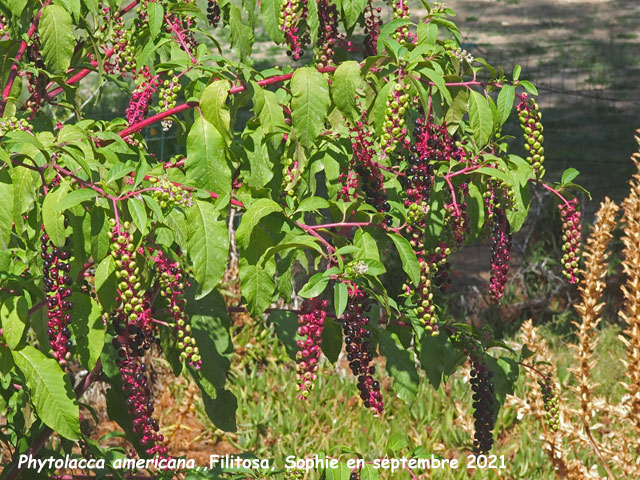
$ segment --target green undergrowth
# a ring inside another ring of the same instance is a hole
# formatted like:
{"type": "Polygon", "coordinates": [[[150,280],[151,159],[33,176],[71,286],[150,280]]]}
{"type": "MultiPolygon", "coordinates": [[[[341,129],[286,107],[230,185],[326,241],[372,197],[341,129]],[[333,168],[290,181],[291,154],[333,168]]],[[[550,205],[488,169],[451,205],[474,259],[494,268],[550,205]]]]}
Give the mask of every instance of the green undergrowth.
{"type": "MultiPolygon", "coordinates": [[[[394,395],[390,388],[390,378],[380,373],[386,409],[383,417],[376,417],[360,405],[355,382],[346,363],[341,361],[334,365],[324,362],[316,386],[308,400],[302,402],[296,398],[296,382],[294,366],[270,327],[254,323],[239,329],[235,339],[236,355],[230,381],[232,390],[238,398],[238,431],[234,434],[225,434],[211,426],[211,434],[232,444],[239,453],[260,458],[274,459],[277,466],[283,466],[288,455],[301,458],[324,454],[345,460],[359,456],[367,461],[387,456],[396,458],[409,457],[419,446],[421,453],[451,459],[456,457],[464,467],[471,452],[472,440],[464,425],[473,426],[468,369],[462,368],[435,391],[423,377],[415,403],[408,405],[394,395]],[[402,438],[401,447],[388,454],[389,441],[396,443],[402,438]],[[260,337],[269,338],[265,343],[260,337]]],[[[491,453],[503,457],[505,468],[498,471],[444,468],[430,472],[416,471],[418,478],[446,479],[481,478],[511,479],[554,478],[554,473],[541,442],[542,427],[534,417],[520,414],[514,403],[507,401],[507,405],[501,409],[495,431],[496,445],[491,453]]],[[[618,338],[620,328],[609,324],[600,330],[593,380],[601,385],[596,391],[618,401],[622,394],[623,368],[611,368],[612,362],[620,362],[625,350],[618,338]]],[[[549,343],[563,390],[563,402],[575,396],[567,390],[576,382],[567,370],[573,363],[572,351],[567,347],[570,334],[560,335],[543,326],[539,332],[549,343]]],[[[379,470],[379,478],[409,479],[409,473],[379,470]]],[[[521,398],[526,398],[525,377],[521,375],[514,393],[521,398]]],[[[595,456],[586,451],[579,458],[590,467],[595,460],[595,456]]],[[[207,422],[200,402],[197,407],[203,422],[207,422]]],[[[305,478],[322,478],[318,472],[312,471],[305,478]]],[[[379,364],[378,373],[385,367],[379,364]]]]}

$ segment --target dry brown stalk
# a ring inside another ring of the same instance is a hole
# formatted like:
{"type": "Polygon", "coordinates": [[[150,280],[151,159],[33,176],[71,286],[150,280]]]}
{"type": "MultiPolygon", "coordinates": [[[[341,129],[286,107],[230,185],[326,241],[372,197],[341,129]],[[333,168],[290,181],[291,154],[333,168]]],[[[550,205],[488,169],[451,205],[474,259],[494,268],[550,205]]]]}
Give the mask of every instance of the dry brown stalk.
{"type": "MultiPolygon", "coordinates": [[[[633,160],[638,170],[630,182],[631,190],[628,196],[623,202],[624,220],[624,234],[622,238],[624,258],[622,262],[623,271],[626,277],[626,283],[621,287],[625,301],[624,310],[618,313],[627,326],[621,338],[627,349],[628,358],[624,362],[627,372],[628,381],[625,385],[628,393],[623,398],[621,403],[626,410],[626,415],[637,435],[640,435],[640,160],[640,156],[634,155],[633,160]]],[[[640,441],[636,441],[636,446],[640,441]]]]}
{"type": "Polygon", "coordinates": [[[578,380],[578,387],[574,389],[580,400],[581,415],[586,429],[596,411],[593,404],[593,393],[597,385],[591,381],[591,372],[595,365],[593,358],[594,350],[596,345],[595,330],[602,319],[600,315],[604,304],[600,299],[606,286],[605,279],[607,271],[607,260],[610,254],[609,245],[612,238],[612,232],[617,222],[617,215],[620,208],[611,200],[606,197],[596,215],[596,221],[588,238],[583,256],[585,264],[582,274],[583,279],[579,287],[581,301],[574,306],[582,321],[573,323],[578,329],[578,345],[570,345],[575,351],[574,357],[578,366],[570,370],[578,380]]]}
{"type": "MultiPolygon", "coordinates": [[[[574,452],[584,449],[590,449],[599,460],[609,480],[616,478],[640,478],[640,151],[631,157],[637,169],[630,182],[630,193],[622,203],[623,219],[617,220],[620,208],[608,198],[602,202],[584,252],[585,264],[579,289],[581,300],[575,307],[581,321],[576,322],[578,343],[574,348],[575,367],[570,369],[577,381],[577,386],[571,390],[577,394],[579,405],[577,409],[560,408],[560,419],[558,431],[548,429],[545,420],[541,387],[537,383],[536,373],[527,369],[526,374],[532,381],[527,409],[542,421],[546,448],[559,478],[599,478],[595,464],[589,469],[573,454],[569,456],[561,441],[569,441],[574,452]],[[600,322],[604,304],[601,299],[606,285],[607,265],[612,232],[617,225],[622,225],[623,260],[622,269],[626,279],[621,288],[625,303],[618,314],[626,326],[620,338],[628,350],[624,362],[627,380],[623,383],[627,392],[619,403],[614,403],[608,398],[598,398],[593,394],[597,384],[590,379],[595,365],[596,330],[600,322]]],[[[536,359],[549,362],[550,356],[545,343],[539,336],[530,320],[522,326],[522,341],[536,350],[536,359]]],[[[635,138],[640,143],[640,137],[635,138]]]]}

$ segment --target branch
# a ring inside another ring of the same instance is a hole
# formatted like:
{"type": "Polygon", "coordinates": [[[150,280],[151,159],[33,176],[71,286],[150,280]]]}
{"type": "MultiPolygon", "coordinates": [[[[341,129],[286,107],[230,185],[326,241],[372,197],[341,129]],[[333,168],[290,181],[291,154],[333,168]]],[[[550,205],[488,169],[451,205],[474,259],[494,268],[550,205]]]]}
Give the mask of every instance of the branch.
{"type": "Polygon", "coordinates": [[[553,188],[540,180],[536,180],[532,179],[531,181],[538,183],[545,189],[556,196],[568,207],[570,206],[569,202],[567,201],[565,197],[561,195],[558,191],[553,188]]]}
{"type": "Polygon", "coordinates": [[[18,72],[18,65],[22,58],[26,50],[28,41],[30,40],[36,31],[44,8],[50,4],[51,0],[46,0],[37,14],[27,32],[26,37],[21,42],[12,65],[10,69],[6,84],[2,96],[2,102],[0,105],[0,117],[4,112],[5,107],[10,94],[13,83],[18,72]]]}
{"type": "MultiPolygon", "coordinates": [[[[134,133],[146,127],[156,123],[167,117],[195,107],[199,106],[199,102],[192,102],[184,103],[166,111],[152,116],[132,125],[118,133],[120,137],[125,138],[134,133]]],[[[257,84],[263,86],[288,80],[293,76],[294,72],[275,76],[258,81],[257,84]]],[[[243,84],[230,89],[229,92],[230,95],[239,93],[245,91],[247,87],[243,84]]],[[[323,73],[331,72],[335,71],[337,67],[326,67],[318,69],[318,72],[323,73]]]]}

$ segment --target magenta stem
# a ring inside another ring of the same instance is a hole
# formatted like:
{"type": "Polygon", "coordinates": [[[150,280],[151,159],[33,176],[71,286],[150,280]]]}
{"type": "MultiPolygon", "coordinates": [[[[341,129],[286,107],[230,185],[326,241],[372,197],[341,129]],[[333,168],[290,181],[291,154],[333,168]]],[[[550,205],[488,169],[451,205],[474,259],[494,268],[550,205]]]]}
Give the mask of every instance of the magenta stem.
{"type": "Polygon", "coordinates": [[[30,40],[36,31],[43,12],[44,8],[50,4],[52,0],[46,0],[37,14],[30,26],[27,32],[27,38],[22,40],[19,47],[12,65],[11,66],[5,87],[2,96],[2,103],[0,106],[0,115],[4,114],[4,109],[10,94],[13,83],[18,73],[18,65],[22,58],[26,50],[28,41],[30,40]]]}
{"type": "Polygon", "coordinates": [[[540,180],[533,180],[535,181],[548,191],[556,196],[568,207],[570,207],[570,205],[566,198],[560,194],[561,193],[540,180]]]}

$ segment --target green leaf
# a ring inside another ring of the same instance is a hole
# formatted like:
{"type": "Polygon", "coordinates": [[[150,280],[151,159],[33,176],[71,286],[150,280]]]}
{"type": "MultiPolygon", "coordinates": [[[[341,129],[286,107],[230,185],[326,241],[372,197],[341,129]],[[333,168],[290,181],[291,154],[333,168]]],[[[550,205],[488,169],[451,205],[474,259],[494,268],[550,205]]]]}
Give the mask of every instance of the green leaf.
{"type": "Polygon", "coordinates": [[[342,349],[342,330],[339,324],[327,318],[322,333],[322,340],[321,347],[322,351],[328,360],[334,364],[337,362],[342,349]]]}
{"type": "Polygon", "coordinates": [[[420,279],[420,266],[417,258],[409,242],[403,237],[394,233],[389,233],[388,235],[394,243],[401,259],[402,263],[403,269],[415,286],[418,286],[420,279]]]}
{"type": "Polygon", "coordinates": [[[129,198],[127,201],[127,205],[133,221],[136,226],[140,232],[144,235],[147,231],[147,224],[148,218],[144,204],[142,201],[136,198],[129,198]]]}
{"type": "Polygon", "coordinates": [[[451,133],[457,129],[465,113],[467,112],[468,108],[469,90],[465,88],[458,90],[458,91],[453,98],[451,105],[447,110],[445,117],[446,124],[449,131],[451,133]]]}
{"type": "Polygon", "coordinates": [[[41,50],[44,62],[48,69],[53,73],[60,74],[64,74],[69,67],[75,46],[75,41],[72,18],[65,9],[57,5],[49,5],[44,7],[38,28],[40,38],[42,46],[41,50]]]}
{"type": "Polygon", "coordinates": [[[24,296],[17,297],[13,295],[5,299],[0,309],[0,319],[3,332],[3,336],[9,346],[12,350],[16,349],[20,342],[27,326],[29,304],[24,296]]]}
{"type": "Polygon", "coordinates": [[[516,64],[513,70],[512,77],[514,82],[518,81],[521,73],[521,66],[516,64]]]}
{"type": "Polygon", "coordinates": [[[519,367],[516,361],[507,357],[500,357],[497,360],[487,354],[484,358],[488,367],[493,373],[493,379],[496,397],[499,403],[503,405],[507,395],[512,395],[514,392],[514,387],[519,375],[519,367]]]}
{"type": "Polygon", "coordinates": [[[292,98],[291,103],[293,128],[301,144],[306,147],[310,147],[321,132],[328,113],[330,102],[328,83],[324,75],[319,72],[314,68],[308,67],[303,67],[295,71],[291,79],[291,88],[292,98]]]}
{"type": "Polygon", "coordinates": [[[504,124],[509,117],[513,108],[513,104],[515,99],[515,88],[511,85],[503,85],[497,99],[497,106],[500,118],[501,124],[504,124]]]}
{"type": "Polygon", "coordinates": [[[89,370],[93,369],[103,350],[105,340],[106,328],[102,316],[102,308],[96,301],[89,296],[78,292],[74,292],[71,299],[73,303],[73,310],[72,312],[73,320],[70,325],[76,341],[76,352],[83,366],[89,370]]]}
{"type": "Polygon", "coordinates": [[[346,24],[347,30],[353,27],[364,11],[367,4],[367,0],[342,0],[342,9],[344,13],[344,19],[346,24]]]}
{"type": "Polygon", "coordinates": [[[187,157],[185,163],[188,183],[195,186],[214,192],[222,197],[229,196],[231,192],[231,170],[225,156],[226,145],[225,141],[217,129],[212,124],[202,117],[198,117],[191,128],[187,137],[187,157]]]}
{"type": "Polygon", "coordinates": [[[320,295],[326,288],[330,279],[322,272],[318,272],[311,277],[308,281],[301,289],[298,293],[298,295],[304,298],[314,298],[320,295]]]}
{"type": "Polygon", "coordinates": [[[75,206],[83,202],[91,199],[97,197],[97,192],[90,189],[83,188],[81,189],[73,190],[65,196],[58,202],[57,209],[62,212],[75,206]]]}
{"type": "Polygon", "coordinates": [[[14,365],[13,357],[11,351],[7,345],[0,344],[0,375],[4,376],[8,375],[11,370],[13,369],[14,365]]]}
{"type": "Polygon", "coordinates": [[[565,185],[570,183],[578,176],[580,172],[577,169],[573,168],[566,168],[562,174],[561,181],[562,185],[565,185]]]}
{"type": "Polygon", "coordinates": [[[349,480],[351,473],[350,469],[348,468],[346,464],[341,462],[335,469],[331,468],[327,468],[325,471],[326,480],[349,480]]]}
{"type": "Polygon", "coordinates": [[[380,31],[377,42],[377,54],[381,55],[385,47],[385,43],[387,40],[397,29],[411,24],[411,20],[404,18],[397,18],[388,23],[385,24],[380,31]]]}
{"type": "Polygon", "coordinates": [[[115,263],[111,255],[109,255],[102,260],[97,266],[95,274],[95,285],[97,296],[104,310],[105,311],[110,312],[114,310],[117,304],[117,292],[115,270],[115,263]]]}
{"type": "Polygon", "coordinates": [[[269,198],[260,198],[251,204],[247,210],[242,216],[241,222],[236,232],[236,237],[238,244],[241,248],[247,248],[250,242],[251,234],[262,218],[274,212],[282,212],[282,207],[269,198]]]}
{"type": "Polygon", "coordinates": [[[333,100],[336,106],[347,119],[354,123],[359,117],[356,100],[356,91],[362,86],[363,82],[360,72],[360,65],[354,61],[346,61],[339,66],[333,74],[331,92],[333,100]]]}
{"type": "Polygon", "coordinates": [[[214,289],[223,276],[226,267],[229,245],[228,231],[224,219],[218,219],[218,214],[211,203],[198,200],[187,211],[187,244],[195,278],[198,283],[198,294],[195,298],[202,298],[214,289]]]}
{"type": "Polygon", "coordinates": [[[377,93],[373,107],[369,115],[369,120],[373,122],[377,135],[382,135],[383,126],[385,118],[385,113],[387,106],[387,102],[390,91],[394,88],[394,82],[386,82],[382,88],[377,93]]]}
{"type": "Polygon", "coordinates": [[[151,35],[151,39],[154,40],[158,35],[161,32],[164,21],[164,10],[161,4],[157,2],[149,2],[147,8],[148,21],[149,29],[151,35]]]}
{"type": "Polygon", "coordinates": [[[216,80],[205,88],[202,94],[199,105],[205,119],[213,125],[214,125],[220,134],[229,141],[231,140],[230,125],[230,113],[226,105],[226,102],[231,84],[226,80],[216,80]]]}
{"type": "Polygon", "coordinates": [[[5,251],[8,247],[13,227],[13,218],[14,214],[13,209],[15,199],[14,198],[14,185],[11,183],[6,183],[0,180],[0,202],[2,206],[0,209],[0,250],[5,251]]]}
{"type": "Polygon", "coordinates": [[[272,276],[268,272],[256,265],[248,265],[240,269],[241,286],[242,296],[246,299],[249,313],[254,317],[260,315],[269,307],[275,286],[272,276]]]}
{"type": "Polygon", "coordinates": [[[286,128],[283,110],[275,93],[261,88],[257,87],[255,91],[254,100],[255,112],[258,117],[265,133],[269,133],[280,132],[286,128]]]}
{"type": "Polygon", "coordinates": [[[353,240],[353,245],[357,247],[356,253],[354,255],[354,259],[372,259],[380,262],[380,257],[378,247],[378,242],[373,238],[371,234],[362,229],[358,229],[355,234],[353,240]]]}
{"type": "Polygon", "coordinates": [[[308,197],[301,201],[300,204],[296,210],[296,212],[301,212],[316,211],[320,209],[324,209],[329,208],[329,202],[325,199],[321,197],[314,197],[308,197]]]}
{"type": "Polygon", "coordinates": [[[206,412],[209,418],[215,426],[224,431],[231,432],[235,432],[237,429],[235,415],[237,408],[237,400],[233,393],[227,390],[219,390],[216,397],[212,398],[203,391],[203,400],[206,412]]]}
{"type": "Polygon", "coordinates": [[[298,325],[298,316],[292,312],[284,310],[274,310],[270,313],[269,320],[274,325],[277,336],[284,345],[288,355],[292,360],[296,360],[296,354],[298,350],[296,341],[301,338],[297,333],[298,325]]]}
{"type": "Polygon", "coordinates": [[[236,5],[229,3],[230,8],[229,21],[229,27],[231,31],[231,46],[236,49],[237,54],[241,61],[244,61],[251,54],[254,38],[254,34],[252,28],[246,21],[242,19],[241,11],[236,5]]]}
{"type": "Polygon", "coordinates": [[[336,284],[334,291],[334,305],[336,313],[336,318],[340,318],[343,314],[346,308],[348,300],[348,288],[345,283],[340,282],[336,284]]]}
{"type": "Polygon", "coordinates": [[[438,336],[434,336],[426,334],[422,336],[421,342],[420,357],[421,364],[426,373],[430,383],[435,389],[439,388],[443,375],[450,375],[454,372],[456,368],[465,357],[454,348],[447,334],[441,330],[438,336]]]}
{"type": "Polygon", "coordinates": [[[493,128],[493,116],[489,105],[486,98],[480,93],[476,91],[471,91],[469,102],[469,117],[471,126],[473,130],[473,136],[478,148],[484,147],[490,138],[493,128]]]}
{"type": "Polygon", "coordinates": [[[536,87],[529,81],[523,80],[518,83],[518,85],[523,87],[531,94],[536,96],[538,95],[538,91],[536,87]]]}
{"type": "Polygon", "coordinates": [[[379,335],[380,338],[379,343],[381,354],[386,357],[386,369],[389,374],[394,380],[392,388],[403,401],[410,403],[415,400],[417,393],[419,381],[419,376],[415,367],[415,361],[413,357],[413,351],[404,348],[396,334],[388,330],[380,330],[379,335]]]}
{"type": "Polygon", "coordinates": [[[398,453],[407,448],[407,441],[404,435],[397,433],[393,433],[389,438],[387,445],[387,451],[393,456],[398,453]]]}
{"type": "Polygon", "coordinates": [[[275,43],[280,44],[284,42],[284,33],[279,26],[279,22],[282,0],[262,0],[260,3],[260,7],[264,26],[267,33],[275,43]]]}
{"type": "Polygon", "coordinates": [[[43,353],[31,346],[13,352],[13,357],[16,364],[25,377],[26,384],[31,393],[30,398],[41,421],[65,439],[76,440],[80,438],[79,407],[68,376],[62,370],[56,360],[46,357],[43,353]]]}
{"type": "Polygon", "coordinates": [[[53,244],[58,247],[63,247],[66,240],[66,230],[64,224],[64,216],[57,206],[61,199],[65,196],[69,187],[68,181],[64,181],[55,191],[49,191],[44,200],[42,208],[42,218],[45,230],[53,244]]]}
{"type": "Polygon", "coordinates": [[[360,473],[360,480],[378,480],[379,478],[379,471],[373,465],[369,464],[365,464],[360,473]]]}
{"type": "Polygon", "coordinates": [[[445,81],[442,75],[434,70],[427,68],[420,69],[420,73],[429,79],[431,83],[435,86],[437,90],[448,105],[451,105],[452,99],[450,92],[446,86],[445,81]]]}

